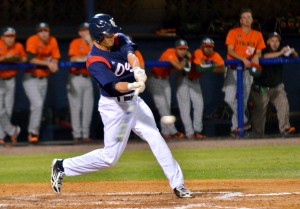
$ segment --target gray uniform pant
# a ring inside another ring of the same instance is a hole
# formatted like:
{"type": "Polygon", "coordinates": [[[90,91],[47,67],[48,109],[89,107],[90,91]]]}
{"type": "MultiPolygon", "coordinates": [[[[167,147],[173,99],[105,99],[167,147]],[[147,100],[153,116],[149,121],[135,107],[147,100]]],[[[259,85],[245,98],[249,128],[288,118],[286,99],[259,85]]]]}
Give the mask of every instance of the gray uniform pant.
{"type": "Polygon", "coordinates": [[[89,137],[90,131],[90,127],[92,116],[94,101],[93,89],[92,82],[90,77],[82,77],[84,76],[69,74],[69,80],[67,88],[68,92],[69,106],[70,104],[71,121],[73,132],[73,138],[79,138],[83,137],[84,138],[89,137]]]}
{"type": "Polygon", "coordinates": [[[23,84],[25,91],[30,103],[30,114],[29,121],[28,132],[38,134],[39,132],[43,110],[43,106],[46,95],[48,80],[47,78],[38,78],[34,77],[29,73],[25,73],[24,76],[23,84]]]}
{"type": "Polygon", "coordinates": [[[0,77],[0,139],[4,139],[7,134],[11,136],[14,132],[14,127],[11,123],[11,119],[12,111],[14,103],[15,85],[15,78],[7,79],[9,80],[1,79],[0,77]]]}
{"type": "Polygon", "coordinates": [[[203,116],[203,99],[201,87],[199,81],[199,79],[195,79],[191,80],[189,78],[181,76],[177,78],[177,99],[180,111],[180,115],[185,129],[186,136],[192,135],[195,131],[197,132],[201,132],[203,128],[203,122],[202,124],[203,116]],[[192,104],[193,114],[193,120],[192,122],[191,113],[191,106],[192,104]]]}
{"type": "MultiPolygon", "coordinates": [[[[237,70],[233,70],[229,69],[227,72],[225,80],[224,85],[223,91],[225,92],[225,96],[224,100],[230,107],[233,112],[232,118],[232,122],[231,131],[235,130],[238,126],[238,121],[237,116],[238,118],[237,111],[237,70]]],[[[244,96],[243,100],[244,110],[244,123],[248,123],[248,118],[245,114],[245,112],[247,108],[248,99],[250,94],[251,86],[253,79],[254,78],[250,75],[248,70],[244,70],[243,73],[243,90],[244,96]]]]}
{"type": "Polygon", "coordinates": [[[277,111],[277,116],[279,123],[279,129],[282,134],[286,129],[290,127],[289,118],[289,106],[288,99],[286,93],[284,89],[284,84],[279,84],[279,85],[273,88],[269,88],[266,92],[262,94],[254,90],[251,91],[251,98],[253,99],[254,103],[254,108],[252,111],[252,132],[260,134],[264,134],[267,108],[270,101],[273,105],[274,105],[277,111]]]}
{"type": "MultiPolygon", "coordinates": [[[[171,115],[171,89],[170,84],[168,79],[163,79],[157,78],[151,75],[150,75],[147,81],[147,87],[151,93],[155,104],[161,117],[171,115]]],[[[162,134],[174,134],[178,131],[177,130],[174,124],[168,124],[160,123],[161,129],[162,134]]]]}

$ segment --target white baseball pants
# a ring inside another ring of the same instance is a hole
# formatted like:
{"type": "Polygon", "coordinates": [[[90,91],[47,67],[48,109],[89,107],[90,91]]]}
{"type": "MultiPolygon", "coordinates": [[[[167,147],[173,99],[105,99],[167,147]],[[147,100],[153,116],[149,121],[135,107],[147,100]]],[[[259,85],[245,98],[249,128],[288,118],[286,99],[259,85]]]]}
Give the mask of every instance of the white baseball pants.
{"type": "Polygon", "coordinates": [[[63,165],[66,176],[73,176],[96,171],[111,167],[117,163],[126,146],[130,132],[129,129],[123,141],[117,141],[116,136],[120,126],[121,120],[130,102],[134,102],[137,106],[135,112],[135,114],[130,123],[130,129],[149,144],[150,148],[164,172],[169,181],[171,188],[174,188],[184,183],[183,176],[180,166],[173,157],[171,152],[156,126],[153,114],[145,102],[139,97],[133,101],[118,102],[117,98],[114,98],[101,96],[99,103],[99,110],[104,126],[104,148],[95,150],[81,156],[66,159],[63,161],[63,165]]]}
{"type": "Polygon", "coordinates": [[[201,87],[200,84],[199,79],[195,79],[191,80],[189,78],[180,76],[182,77],[177,77],[177,99],[179,107],[180,113],[181,118],[185,129],[185,132],[186,136],[193,135],[195,131],[197,132],[201,132],[203,128],[203,111],[204,105],[201,87]],[[193,119],[192,121],[191,114],[191,107],[193,110],[193,119]]]}
{"type": "Polygon", "coordinates": [[[32,77],[30,73],[25,73],[24,76],[23,84],[25,91],[30,103],[30,116],[29,121],[28,132],[32,133],[36,133],[38,134],[39,132],[43,110],[43,106],[46,95],[47,88],[48,82],[48,78],[43,78],[41,79],[32,77]]]}
{"type": "Polygon", "coordinates": [[[94,101],[93,89],[92,82],[90,77],[86,77],[78,76],[70,74],[69,77],[68,85],[67,85],[69,105],[70,107],[71,119],[73,138],[79,138],[83,137],[84,138],[89,137],[90,133],[90,127],[92,116],[94,101]]]}
{"type": "MultiPolygon", "coordinates": [[[[163,79],[157,78],[152,75],[150,75],[147,81],[147,86],[151,94],[157,109],[159,113],[160,117],[171,115],[171,89],[170,84],[168,79],[163,79]]],[[[160,123],[161,131],[161,133],[165,135],[170,134],[174,134],[178,132],[174,124],[168,124],[160,123]]]]}
{"type": "MultiPolygon", "coordinates": [[[[232,118],[232,122],[231,131],[235,130],[238,126],[238,122],[237,103],[237,70],[233,70],[229,69],[228,68],[224,84],[224,88],[223,89],[225,93],[225,99],[224,97],[225,102],[229,105],[233,112],[232,118]]],[[[243,70],[243,90],[244,96],[243,100],[244,110],[244,123],[248,123],[248,118],[245,114],[246,108],[247,110],[247,105],[250,93],[253,77],[250,75],[248,70],[243,70]]]]}
{"type": "Polygon", "coordinates": [[[11,118],[14,101],[15,85],[15,78],[12,78],[8,80],[2,79],[0,77],[0,139],[4,139],[7,134],[11,136],[14,132],[14,127],[11,123],[11,118]]]}

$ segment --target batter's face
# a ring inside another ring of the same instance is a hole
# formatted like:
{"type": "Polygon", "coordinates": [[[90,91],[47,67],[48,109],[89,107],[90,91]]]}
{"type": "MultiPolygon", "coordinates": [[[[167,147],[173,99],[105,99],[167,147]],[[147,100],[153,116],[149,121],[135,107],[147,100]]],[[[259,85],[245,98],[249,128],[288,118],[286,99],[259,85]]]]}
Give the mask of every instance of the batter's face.
{"type": "Polygon", "coordinates": [[[202,49],[203,53],[206,57],[210,57],[214,51],[213,47],[211,46],[203,46],[202,49]]]}
{"type": "Polygon", "coordinates": [[[50,35],[50,31],[48,30],[40,30],[40,32],[39,30],[37,34],[41,40],[45,43],[48,41],[50,35]]]}
{"type": "Polygon", "coordinates": [[[280,41],[278,37],[274,36],[275,37],[270,38],[267,40],[267,44],[272,51],[277,51],[280,46],[280,41]]]}
{"type": "Polygon", "coordinates": [[[241,14],[240,21],[241,26],[250,27],[251,27],[252,23],[253,23],[253,19],[252,14],[251,12],[245,12],[241,14]]]}
{"type": "Polygon", "coordinates": [[[186,48],[176,48],[176,53],[179,59],[180,57],[181,59],[185,57],[187,55],[188,49],[186,48]]]}
{"type": "Polygon", "coordinates": [[[8,48],[12,47],[15,42],[15,38],[16,36],[12,34],[13,35],[3,35],[2,38],[3,41],[8,48]]]}
{"type": "Polygon", "coordinates": [[[110,49],[114,44],[114,34],[103,34],[104,38],[102,42],[99,43],[100,45],[106,48],[110,49]]]}

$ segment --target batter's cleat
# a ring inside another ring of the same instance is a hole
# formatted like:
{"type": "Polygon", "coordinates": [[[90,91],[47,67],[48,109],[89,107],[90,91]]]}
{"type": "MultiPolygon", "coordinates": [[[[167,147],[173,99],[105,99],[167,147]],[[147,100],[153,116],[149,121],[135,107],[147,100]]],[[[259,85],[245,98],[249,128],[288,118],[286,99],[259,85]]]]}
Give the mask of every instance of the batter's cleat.
{"type": "Polygon", "coordinates": [[[39,137],[38,139],[38,134],[33,133],[29,133],[28,137],[28,141],[32,143],[38,143],[39,137]]]}
{"type": "Polygon", "coordinates": [[[55,193],[60,193],[62,185],[63,178],[65,175],[62,165],[63,160],[61,159],[54,159],[52,162],[51,180],[51,186],[55,193]]]}
{"type": "Polygon", "coordinates": [[[184,185],[181,185],[179,186],[175,188],[174,187],[174,192],[177,197],[182,198],[191,198],[193,197],[193,193],[187,189],[184,185]]]}
{"type": "Polygon", "coordinates": [[[17,142],[17,138],[20,133],[21,129],[19,126],[15,126],[14,128],[14,132],[12,136],[10,138],[12,143],[16,143],[17,142]]]}

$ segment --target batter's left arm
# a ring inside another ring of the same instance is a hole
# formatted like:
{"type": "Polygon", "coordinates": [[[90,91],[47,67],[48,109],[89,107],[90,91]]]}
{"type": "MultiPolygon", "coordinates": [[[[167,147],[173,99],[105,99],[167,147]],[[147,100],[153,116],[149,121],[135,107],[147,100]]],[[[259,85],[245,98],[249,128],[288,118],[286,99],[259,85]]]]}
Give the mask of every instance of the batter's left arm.
{"type": "Polygon", "coordinates": [[[132,68],[136,67],[140,67],[140,63],[138,58],[134,53],[130,52],[129,52],[127,56],[128,62],[132,68]]]}

